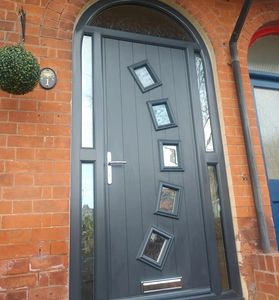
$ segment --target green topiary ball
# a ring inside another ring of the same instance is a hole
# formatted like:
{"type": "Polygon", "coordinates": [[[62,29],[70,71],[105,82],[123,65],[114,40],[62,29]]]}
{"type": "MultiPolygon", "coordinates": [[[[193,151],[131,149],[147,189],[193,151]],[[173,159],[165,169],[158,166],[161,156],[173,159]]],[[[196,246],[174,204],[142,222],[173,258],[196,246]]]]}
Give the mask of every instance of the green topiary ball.
{"type": "Polygon", "coordinates": [[[21,94],[25,94],[33,90],[37,84],[39,80],[40,72],[40,67],[36,59],[31,52],[27,51],[22,44],[11,46],[5,46],[0,49],[0,88],[8,93],[20,95],[21,94]]]}

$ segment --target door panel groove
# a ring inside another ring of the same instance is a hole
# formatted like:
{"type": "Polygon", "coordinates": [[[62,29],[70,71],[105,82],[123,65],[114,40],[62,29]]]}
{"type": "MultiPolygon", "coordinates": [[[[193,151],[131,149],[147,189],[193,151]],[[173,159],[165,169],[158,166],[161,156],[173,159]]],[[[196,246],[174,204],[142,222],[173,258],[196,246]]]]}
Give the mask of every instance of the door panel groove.
{"type": "Polygon", "coordinates": [[[191,101],[188,84],[187,62],[184,54],[186,50],[169,48],[165,46],[143,44],[103,38],[103,46],[105,82],[105,93],[107,132],[107,151],[111,151],[113,160],[127,160],[127,165],[119,167],[114,167],[112,171],[113,180],[111,185],[107,187],[108,217],[108,237],[110,253],[109,265],[110,281],[110,294],[112,299],[120,299],[125,295],[130,297],[141,294],[140,287],[140,281],[182,276],[183,289],[196,288],[209,284],[204,236],[195,148],[195,142],[192,117],[191,101]],[[136,259],[139,248],[148,229],[152,224],[176,236],[171,246],[163,270],[159,271],[136,259]],[[158,189],[160,180],[183,186],[182,198],[178,220],[154,214],[156,206],[158,189]],[[176,115],[178,127],[155,132],[147,105],[147,101],[159,99],[163,97],[168,97],[176,115]],[[160,166],[158,140],[162,139],[181,140],[181,157],[185,168],[185,172],[160,172],[160,166]],[[161,80],[163,85],[143,94],[128,70],[128,66],[146,58],[161,80]]]}

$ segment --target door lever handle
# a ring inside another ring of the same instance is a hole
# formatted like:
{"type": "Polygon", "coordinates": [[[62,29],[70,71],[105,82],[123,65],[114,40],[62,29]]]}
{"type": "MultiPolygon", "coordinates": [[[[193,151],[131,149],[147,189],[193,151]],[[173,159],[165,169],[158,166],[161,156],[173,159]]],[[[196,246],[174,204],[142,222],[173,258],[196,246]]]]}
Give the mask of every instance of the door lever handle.
{"type": "Polygon", "coordinates": [[[128,161],[112,161],[112,156],[111,152],[107,152],[107,181],[109,185],[112,184],[112,167],[115,166],[122,166],[128,163],[126,162],[128,161]]]}

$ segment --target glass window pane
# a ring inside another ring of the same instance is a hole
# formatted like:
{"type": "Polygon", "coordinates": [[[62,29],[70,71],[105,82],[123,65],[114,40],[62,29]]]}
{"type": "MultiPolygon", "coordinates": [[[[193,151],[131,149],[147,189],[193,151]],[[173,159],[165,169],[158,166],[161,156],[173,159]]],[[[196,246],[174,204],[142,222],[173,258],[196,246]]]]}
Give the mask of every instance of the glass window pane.
{"type": "Polygon", "coordinates": [[[178,219],[178,213],[180,198],[181,191],[181,187],[170,183],[164,182],[160,182],[159,187],[157,207],[156,208],[155,214],[162,215],[164,216],[178,219]]]}
{"type": "Polygon", "coordinates": [[[273,35],[267,35],[269,36],[262,37],[256,40],[254,44],[249,48],[248,59],[248,64],[250,72],[251,71],[265,72],[274,73],[279,73],[279,55],[278,57],[279,49],[279,36],[273,35]]]}
{"type": "Polygon", "coordinates": [[[136,82],[143,93],[151,90],[162,85],[162,84],[159,78],[152,67],[149,63],[148,60],[143,60],[127,67],[130,71],[136,82]]]}
{"type": "Polygon", "coordinates": [[[212,133],[210,114],[206,86],[205,75],[203,63],[202,59],[200,55],[196,54],[195,59],[196,65],[196,69],[198,82],[198,86],[200,98],[200,102],[202,114],[204,132],[205,142],[205,147],[208,152],[214,151],[214,147],[212,133]]]}
{"type": "Polygon", "coordinates": [[[90,25],[112,29],[137,33],[155,36],[190,41],[194,41],[193,40],[180,23],[168,15],[158,10],[143,6],[137,5],[130,5],[126,4],[124,5],[117,5],[106,9],[102,11],[91,21],[90,25]]]}
{"type": "Polygon", "coordinates": [[[164,98],[165,99],[159,99],[155,100],[147,101],[147,104],[152,120],[155,130],[163,130],[171,128],[176,126],[174,115],[171,109],[170,103],[168,99],[164,98]]]}
{"type": "Polygon", "coordinates": [[[157,105],[153,105],[152,107],[156,121],[158,125],[158,126],[162,126],[167,125],[171,123],[168,112],[166,106],[166,104],[161,104],[157,105]]]}
{"type": "Polygon", "coordinates": [[[172,213],[174,212],[177,190],[172,189],[164,186],[163,185],[161,191],[159,209],[162,211],[169,212],[167,213],[172,213]]]}
{"type": "Polygon", "coordinates": [[[92,37],[88,36],[84,36],[82,43],[82,147],[87,148],[93,148],[93,86],[92,63],[92,37]]]}
{"type": "Polygon", "coordinates": [[[151,259],[156,261],[159,262],[164,248],[166,242],[166,238],[162,236],[158,233],[153,231],[150,236],[145,248],[143,254],[151,259]]]}
{"type": "Polygon", "coordinates": [[[145,66],[144,66],[134,70],[137,76],[144,88],[148,87],[154,84],[155,83],[150,74],[145,66]]]}
{"type": "Polygon", "coordinates": [[[159,147],[160,161],[160,167],[161,171],[166,172],[171,172],[169,171],[178,172],[183,172],[184,170],[182,166],[182,162],[180,154],[180,141],[172,140],[158,140],[159,147]]]}
{"type": "Polygon", "coordinates": [[[163,145],[163,156],[164,166],[167,167],[177,167],[179,166],[178,163],[177,146],[175,145],[163,145]]]}
{"type": "Polygon", "coordinates": [[[82,299],[93,299],[94,265],[94,165],[91,163],[82,163],[82,182],[81,186],[82,216],[81,250],[82,286],[82,299]]]}
{"type": "Polygon", "coordinates": [[[212,207],[214,215],[215,227],[215,232],[217,247],[219,264],[219,268],[221,283],[222,290],[229,289],[229,281],[228,277],[227,264],[223,234],[222,220],[221,211],[221,207],[219,193],[218,180],[217,175],[217,171],[215,166],[209,165],[208,168],[208,172],[210,187],[211,199],[212,207]]]}
{"type": "Polygon", "coordinates": [[[162,270],[165,262],[167,258],[168,252],[170,248],[173,241],[174,236],[171,234],[161,229],[152,225],[146,233],[138,254],[137,259],[155,268],[162,270]]]}
{"type": "Polygon", "coordinates": [[[278,116],[279,108],[279,90],[266,89],[260,88],[254,88],[256,106],[261,136],[263,147],[264,154],[267,173],[269,179],[279,179],[279,120],[278,116]]]}

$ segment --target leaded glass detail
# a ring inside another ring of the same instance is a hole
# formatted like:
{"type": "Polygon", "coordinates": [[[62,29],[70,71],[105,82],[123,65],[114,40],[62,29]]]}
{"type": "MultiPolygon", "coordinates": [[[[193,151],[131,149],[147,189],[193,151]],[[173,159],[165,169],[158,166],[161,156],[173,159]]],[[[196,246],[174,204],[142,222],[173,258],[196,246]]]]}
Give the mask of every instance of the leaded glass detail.
{"type": "Polygon", "coordinates": [[[174,39],[188,41],[194,41],[185,31],[184,27],[171,17],[168,15],[152,8],[138,5],[118,5],[106,9],[100,13],[93,19],[89,25],[111,29],[154,36],[174,39]]]}
{"type": "Polygon", "coordinates": [[[198,54],[196,54],[195,57],[196,68],[198,83],[198,87],[199,91],[200,101],[202,116],[204,133],[205,143],[205,148],[207,152],[211,152],[214,151],[213,137],[212,134],[211,117],[210,115],[208,99],[206,85],[205,72],[202,57],[198,54]]]}

